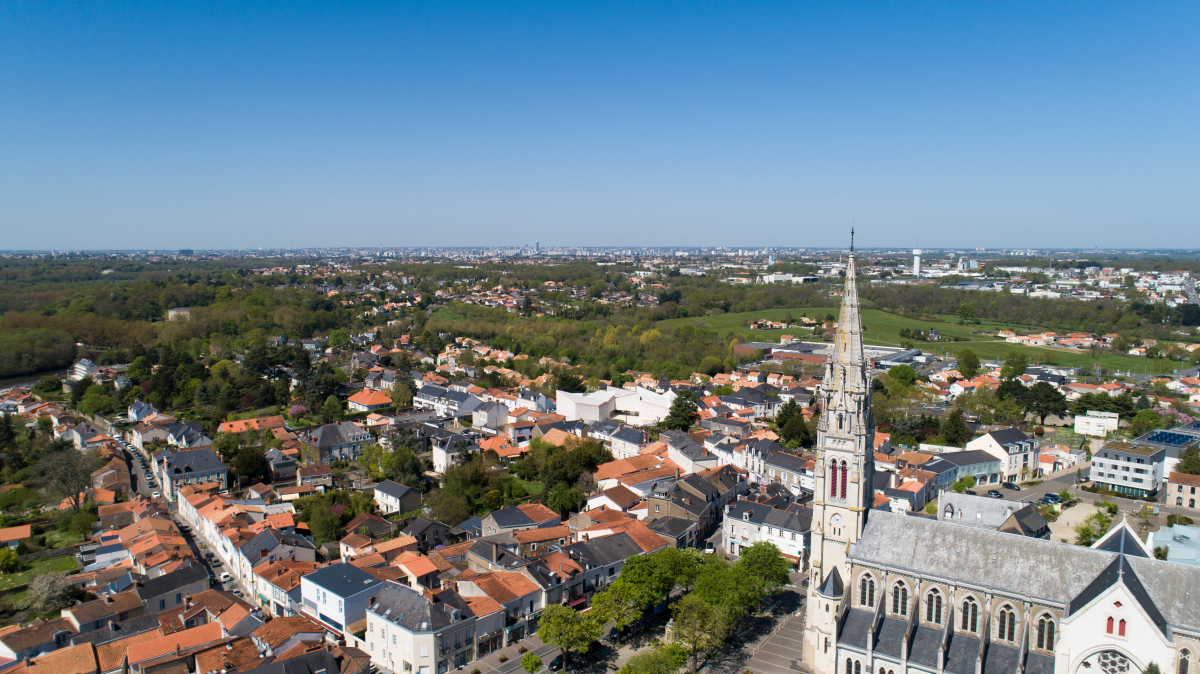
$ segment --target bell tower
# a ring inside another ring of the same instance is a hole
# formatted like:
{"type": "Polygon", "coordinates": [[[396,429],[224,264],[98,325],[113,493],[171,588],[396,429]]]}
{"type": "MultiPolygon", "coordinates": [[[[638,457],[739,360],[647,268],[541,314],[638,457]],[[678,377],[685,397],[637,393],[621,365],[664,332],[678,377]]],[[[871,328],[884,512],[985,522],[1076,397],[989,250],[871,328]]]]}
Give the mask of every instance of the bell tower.
{"type": "Polygon", "coordinates": [[[826,365],[824,378],[818,392],[821,411],[818,427],[814,473],[815,477],[809,579],[803,659],[819,674],[834,674],[836,649],[835,616],[837,607],[851,582],[846,561],[849,546],[859,540],[874,500],[874,426],[870,403],[871,388],[870,365],[864,356],[852,231],[850,252],[833,352],[826,365]]]}

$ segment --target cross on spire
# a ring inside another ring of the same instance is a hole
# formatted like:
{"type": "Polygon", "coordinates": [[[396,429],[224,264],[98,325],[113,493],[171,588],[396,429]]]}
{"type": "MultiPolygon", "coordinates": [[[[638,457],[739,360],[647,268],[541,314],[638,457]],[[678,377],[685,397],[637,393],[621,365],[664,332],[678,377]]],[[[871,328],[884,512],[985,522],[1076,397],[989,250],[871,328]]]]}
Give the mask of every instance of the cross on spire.
{"type": "Polygon", "coordinates": [[[850,253],[852,254],[854,251],[854,228],[852,225],[850,244],[850,253]]]}

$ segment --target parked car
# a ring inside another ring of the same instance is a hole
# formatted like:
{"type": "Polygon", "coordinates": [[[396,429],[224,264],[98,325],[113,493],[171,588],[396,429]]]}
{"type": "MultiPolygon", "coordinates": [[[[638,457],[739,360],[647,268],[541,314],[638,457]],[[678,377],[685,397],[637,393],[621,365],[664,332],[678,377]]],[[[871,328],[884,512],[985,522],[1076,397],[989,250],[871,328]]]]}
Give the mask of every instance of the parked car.
{"type": "Polygon", "coordinates": [[[562,669],[564,665],[565,656],[561,653],[553,659],[548,666],[550,671],[558,671],[562,669]]]}
{"type": "Polygon", "coordinates": [[[709,554],[713,554],[715,551],[714,545],[710,542],[708,542],[704,550],[704,553],[709,554]]]}
{"type": "Polygon", "coordinates": [[[1021,488],[1016,484],[1012,482],[1007,482],[1002,485],[1003,488],[1008,489],[1014,491],[1021,491],[1021,488]]]}
{"type": "Polygon", "coordinates": [[[156,491],[151,494],[152,498],[157,499],[161,498],[161,493],[157,491],[156,491]]]}
{"type": "Polygon", "coordinates": [[[989,498],[1000,499],[1004,498],[1004,495],[1000,492],[996,490],[990,490],[984,495],[989,498]]]}
{"type": "Polygon", "coordinates": [[[1061,504],[1062,500],[1057,494],[1052,493],[1048,493],[1042,497],[1042,502],[1050,504],[1061,504]]]}
{"type": "Polygon", "coordinates": [[[221,573],[219,579],[222,583],[230,581],[231,577],[230,573],[226,571],[221,573]]]}

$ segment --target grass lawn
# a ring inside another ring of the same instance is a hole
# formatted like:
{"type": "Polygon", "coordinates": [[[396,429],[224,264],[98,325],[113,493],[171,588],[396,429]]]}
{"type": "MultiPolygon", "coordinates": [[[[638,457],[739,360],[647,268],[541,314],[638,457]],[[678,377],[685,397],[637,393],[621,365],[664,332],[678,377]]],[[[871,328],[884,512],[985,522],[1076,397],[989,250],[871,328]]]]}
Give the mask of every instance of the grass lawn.
{"type": "Polygon", "coordinates": [[[465,317],[462,315],[445,308],[442,308],[433,313],[431,317],[437,317],[449,321],[464,321],[465,317]]]}
{"type": "MultiPolygon", "coordinates": [[[[971,348],[982,360],[996,360],[1012,350],[1024,353],[1031,363],[1045,363],[1071,367],[1092,367],[1096,361],[1088,351],[1084,351],[1031,347],[1003,342],[994,335],[1001,330],[1008,329],[1022,334],[1030,331],[1029,327],[986,321],[973,327],[953,324],[954,317],[941,316],[946,322],[919,321],[876,309],[862,309],[861,314],[867,344],[900,346],[899,329],[925,330],[935,328],[944,335],[961,337],[971,341],[914,343],[927,352],[952,354],[963,348],[971,348]],[[980,336],[971,332],[987,332],[980,336]]],[[[814,317],[840,313],[840,308],[792,308],[664,320],[657,323],[662,327],[675,327],[700,324],[723,335],[731,331],[748,334],[758,341],[778,342],[783,333],[803,337],[794,330],[753,330],[741,326],[744,320],[753,321],[764,318],[779,321],[789,313],[797,320],[804,314],[814,317]]],[[[1153,364],[1146,359],[1103,352],[1098,361],[1106,369],[1146,373],[1153,364]]]]}
{"type": "Polygon", "coordinates": [[[513,485],[521,484],[525,489],[528,496],[534,496],[540,494],[544,489],[544,485],[542,482],[534,481],[527,481],[513,475],[513,485]]]}
{"type": "Polygon", "coordinates": [[[64,556],[56,558],[37,560],[25,565],[25,570],[17,573],[0,575],[0,590],[4,590],[29,583],[36,576],[55,571],[73,572],[76,568],[76,561],[74,556],[64,556]]]}
{"type": "Polygon", "coordinates": [[[48,549],[57,549],[77,545],[81,542],[79,537],[69,532],[59,531],[56,529],[50,529],[46,531],[46,543],[45,547],[48,549]]]}

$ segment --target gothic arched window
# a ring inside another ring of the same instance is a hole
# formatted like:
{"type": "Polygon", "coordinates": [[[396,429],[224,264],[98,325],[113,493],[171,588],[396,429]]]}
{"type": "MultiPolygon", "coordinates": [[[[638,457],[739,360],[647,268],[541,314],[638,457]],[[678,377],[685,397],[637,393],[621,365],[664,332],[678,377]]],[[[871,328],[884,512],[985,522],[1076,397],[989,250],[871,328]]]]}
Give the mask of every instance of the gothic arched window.
{"type": "Polygon", "coordinates": [[[1041,649],[1050,650],[1054,650],[1054,637],[1055,625],[1052,617],[1045,615],[1039,619],[1037,637],[1037,648],[1041,649]]]}
{"type": "Polygon", "coordinates": [[[1016,617],[1014,612],[1009,607],[1003,607],[999,614],[997,638],[1009,641],[1015,641],[1015,629],[1016,617]]]}
{"type": "Polygon", "coordinates": [[[829,476],[830,474],[829,481],[830,486],[829,489],[829,495],[832,499],[837,496],[837,486],[838,482],[837,475],[837,461],[831,461],[830,463],[829,476]]]}
{"type": "Polygon", "coordinates": [[[852,663],[853,661],[849,658],[847,658],[846,661],[845,674],[851,674],[852,670],[852,663]]]}
{"type": "Polygon", "coordinates": [[[1186,649],[1180,652],[1177,674],[1189,674],[1190,656],[1190,652],[1186,649]]]}
{"type": "Polygon", "coordinates": [[[841,464],[840,497],[844,499],[847,497],[848,467],[846,462],[842,460],[841,464]]]}
{"type": "Polygon", "coordinates": [[[962,631],[977,632],[978,606],[973,598],[968,597],[962,604],[962,610],[961,627],[962,631]]]}
{"type": "Polygon", "coordinates": [[[838,422],[838,430],[843,430],[844,426],[844,422],[843,415],[839,414],[837,424],[838,422]]]}
{"type": "Polygon", "coordinates": [[[926,610],[926,621],[937,624],[941,624],[942,608],[942,598],[938,590],[934,589],[927,595],[926,610]]]}
{"type": "Polygon", "coordinates": [[[893,588],[892,599],[892,613],[902,616],[907,616],[908,600],[908,591],[906,586],[902,583],[898,582],[893,588]]]}
{"type": "Polygon", "coordinates": [[[860,586],[860,604],[869,607],[873,607],[874,603],[874,597],[875,585],[872,578],[865,574],[861,577],[860,586]]]}
{"type": "Polygon", "coordinates": [[[854,674],[861,674],[861,664],[859,661],[855,661],[854,664],[854,674]]]}

